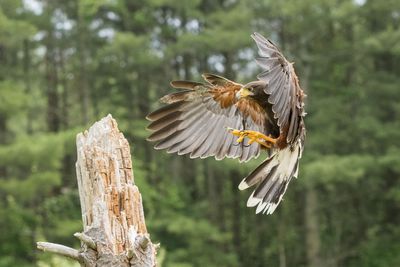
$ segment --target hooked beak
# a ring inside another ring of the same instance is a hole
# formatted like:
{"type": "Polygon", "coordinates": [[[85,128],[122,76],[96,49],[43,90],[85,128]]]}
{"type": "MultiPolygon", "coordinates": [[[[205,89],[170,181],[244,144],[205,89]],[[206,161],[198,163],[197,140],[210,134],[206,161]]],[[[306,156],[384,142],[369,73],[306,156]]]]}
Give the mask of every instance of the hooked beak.
{"type": "Polygon", "coordinates": [[[243,98],[248,96],[252,96],[255,94],[252,92],[247,88],[244,87],[242,88],[238,91],[236,95],[238,99],[239,98],[243,98]]]}

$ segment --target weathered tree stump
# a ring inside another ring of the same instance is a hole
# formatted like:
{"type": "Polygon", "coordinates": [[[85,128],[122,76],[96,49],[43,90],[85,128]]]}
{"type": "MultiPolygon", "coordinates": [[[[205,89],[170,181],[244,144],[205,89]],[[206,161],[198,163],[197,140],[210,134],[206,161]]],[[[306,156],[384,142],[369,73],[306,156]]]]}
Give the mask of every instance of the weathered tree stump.
{"type": "Polygon", "coordinates": [[[76,233],[74,236],[81,240],[82,246],[80,251],[60,245],[46,242],[38,242],[38,248],[72,258],[80,262],[82,266],[118,266],[151,267],[156,266],[156,246],[151,241],[146,228],[142,203],[141,195],[137,187],[134,183],[131,158],[129,144],[122,134],[118,129],[116,121],[110,115],[95,123],[89,130],[77,135],[77,157],[76,168],[83,223],[83,233],[76,233]]]}

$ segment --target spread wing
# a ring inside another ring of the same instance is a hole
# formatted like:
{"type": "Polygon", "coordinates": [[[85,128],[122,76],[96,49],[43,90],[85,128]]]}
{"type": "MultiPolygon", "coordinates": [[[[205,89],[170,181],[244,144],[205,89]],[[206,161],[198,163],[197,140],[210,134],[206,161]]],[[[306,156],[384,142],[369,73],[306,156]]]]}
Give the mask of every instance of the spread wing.
{"type": "Polygon", "coordinates": [[[292,63],[288,62],[279,50],[270,40],[266,39],[258,33],[253,33],[252,37],[255,41],[259,49],[260,58],[256,59],[257,62],[265,71],[258,75],[258,79],[267,82],[267,85],[264,91],[269,95],[268,101],[272,104],[272,109],[273,113],[281,132],[286,138],[287,143],[292,143],[298,135],[299,127],[301,123],[301,116],[304,116],[302,109],[304,104],[302,100],[304,94],[299,85],[297,76],[295,73],[292,63]]]}
{"type": "Polygon", "coordinates": [[[226,128],[247,129],[261,132],[265,131],[266,112],[255,101],[247,99],[236,100],[235,94],[241,89],[242,85],[213,74],[202,74],[207,83],[201,83],[186,81],[172,81],[171,85],[182,90],[165,96],[161,99],[166,105],[148,115],[147,119],[152,122],[147,128],[153,132],[147,140],[157,142],[155,149],[167,149],[168,153],[189,154],[191,158],[215,156],[216,159],[231,158],[237,158],[241,161],[246,161],[259,155],[260,147],[256,142],[250,145],[236,142],[237,138],[230,133],[226,128]]]}

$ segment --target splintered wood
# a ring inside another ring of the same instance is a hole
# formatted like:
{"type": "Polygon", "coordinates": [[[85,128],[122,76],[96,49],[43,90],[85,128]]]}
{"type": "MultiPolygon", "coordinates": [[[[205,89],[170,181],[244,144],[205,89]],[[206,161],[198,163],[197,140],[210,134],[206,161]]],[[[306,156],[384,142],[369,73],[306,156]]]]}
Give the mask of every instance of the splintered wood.
{"type": "Polygon", "coordinates": [[[97,248],[95,259],[97,266],[155,266],[155,247],[151,242],[146,228],[140,192],[134,182],[129,144],[122,134],[118,129],[116,121],[109,115],[100,121],[94,124],[89,130],[77,135],[77,160],[76,167],[84,230],[84,234],[93,239],[97,248]]]}

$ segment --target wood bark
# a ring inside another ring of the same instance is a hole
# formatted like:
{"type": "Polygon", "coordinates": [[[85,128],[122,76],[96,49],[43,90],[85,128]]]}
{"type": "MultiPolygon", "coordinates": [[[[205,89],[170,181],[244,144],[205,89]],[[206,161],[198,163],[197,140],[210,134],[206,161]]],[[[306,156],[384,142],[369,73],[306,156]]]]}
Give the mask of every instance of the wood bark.
{"type": "Polygon", "coordinates": [[[152,243],[146,228],[141,195],[134,182],[129,144],[117,127],[117,122],[110,115],[95,123],[89,130],[77,135],[77,158],[76,167],[80,200],[82,212],[83,232],[74,234],[83,243],[80,251],[60,245],[44,242],[38,242],[38,248],[69,257],[79,261],[81,265],[89,267],[94,266],[152,267],[156,265],[155,255],[157,246],[152,243]]]}

